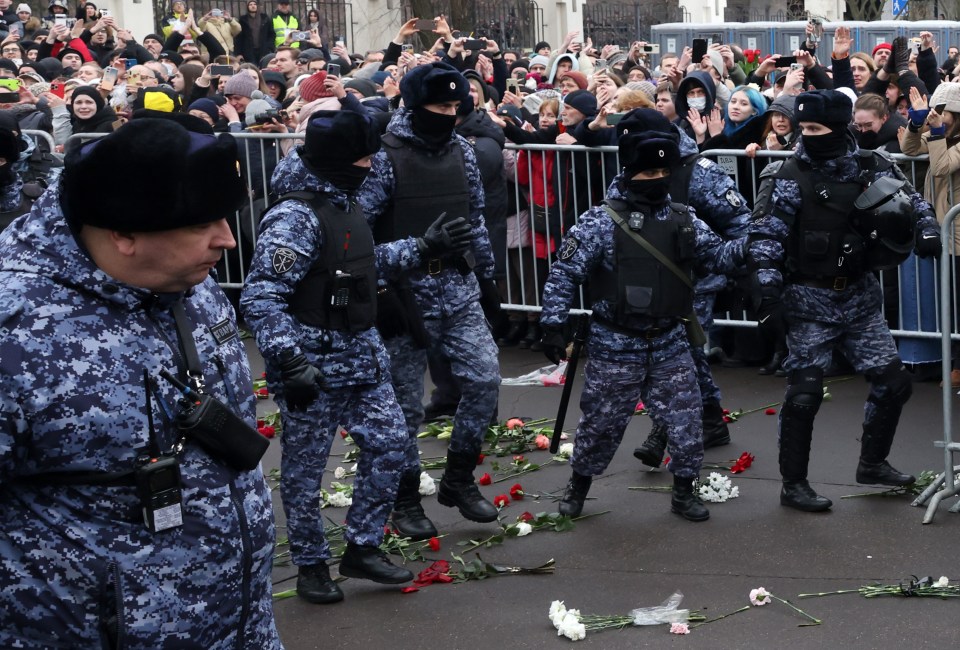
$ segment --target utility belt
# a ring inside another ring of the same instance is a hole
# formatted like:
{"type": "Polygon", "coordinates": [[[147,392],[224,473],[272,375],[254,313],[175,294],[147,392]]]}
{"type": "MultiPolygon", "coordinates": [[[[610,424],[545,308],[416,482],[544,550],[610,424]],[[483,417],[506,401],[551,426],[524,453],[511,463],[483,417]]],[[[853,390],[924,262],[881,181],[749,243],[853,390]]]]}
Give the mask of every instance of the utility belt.
{"type": "Polygon", "coordinates": [[[800,277],[790,280],[793,284],[822,289],[830,289],[836,291],[842,291],[862,280],[862,275],[855,276],[841,276],[809,278],[800,277]]]}
{"type": "Polygon", "coordinates": [[[595,313],[591,319],[605,328],[624,335],[646,340],[654,340],[661,337],[674,329],[674,327],[659,327],[640,329],[636,329],[625,327],[607,319],[599,316],[595,313]]]}

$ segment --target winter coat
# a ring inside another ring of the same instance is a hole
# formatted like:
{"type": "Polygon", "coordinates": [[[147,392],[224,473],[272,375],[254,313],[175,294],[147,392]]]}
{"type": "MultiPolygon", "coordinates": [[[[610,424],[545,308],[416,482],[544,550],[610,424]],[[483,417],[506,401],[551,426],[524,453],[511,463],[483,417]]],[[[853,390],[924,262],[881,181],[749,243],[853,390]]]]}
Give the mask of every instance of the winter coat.
{"type": "MultiPolygon", "coordinates": [[[[98,268],[78,243],[61,213],[58,190],[50,189],[0,236],[0,620],[0,648],[61,648],[213,649],[282,648],[272,615],[271,574],[275,535],[270,493],[261,470],[236,471],[188,439],[179,455],[183,524],[154,534],[143,524],[140,501],[130,474],[148,448],[151,418],[158,446],[167,450],[182,437],[170,420],[178,408],[179,389],[158,377],[161,369],[177,374],[176,330],[171,304],[182,295],[161,295],[116,281],[98,268]],[[116,484],[90,484],[91,477],[117,473],[116,484]],[[143,372],[153,379],[149,412],[143,372]],[[72,473],[75,485],[57,482],[72,473]]],[[[256,415],[249,366],[231,306],[212,275],[182,296],[208,392],[253,426],[256,415]]]]}
{"type": "MultiPolygon", "coordinates": [[[[923,197],[933,205],[938,222],[942,225],[946,214],[950,208],[957,204],[960,196],[960,148],[957,139],[949,141],[945,138],[930,140],[929,130],[922,133],[914,132],[908,127],[900,138],[900,145],[903,153],[912,156],[929,154],[929,166],[923,188],[923,197]]],[[[953,235],[954,254],[960,254],[960,235],[955,227],[953,235]]]]}

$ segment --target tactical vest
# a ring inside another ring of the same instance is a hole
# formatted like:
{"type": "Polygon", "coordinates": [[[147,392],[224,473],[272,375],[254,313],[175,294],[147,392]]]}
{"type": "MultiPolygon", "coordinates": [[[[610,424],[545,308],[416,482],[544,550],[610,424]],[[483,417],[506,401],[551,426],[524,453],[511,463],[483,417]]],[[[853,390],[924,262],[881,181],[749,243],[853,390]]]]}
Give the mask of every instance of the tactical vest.
{"type": "Polygon", "coordinates": [[[374,239],[378,244],[422,235],[441,213],[446,212],[450,219],[458,217],[468,218],[470,211],[470,192],[462,149],[457,141],[452,141],[440,152],[428,151],[415,147],[391,134],[385,134],[382,139],[395,176],[395,187],[391,209],[377,220],[374,229],[374,239]]]}
{"type": "MultiPolygon", "coordinates": [[[[760,177],[766,179],[789,179],[798,183],[801,193],[801,209],[798,215],[785,215],[774,211],[775,215],[791,227],[791,234],[786,249],[786,269],[795,279],[819,279],[843,277],[854,280],[867,270],[864,258],[865,241],[852,228],[850,218],[856,198],[865,190],[866,182],[857,181],[841,182],[820,175],[808,164],[790,157],[781,164],[770,164],[760,177]]],[[[887,169],[893,165],[892,161],[868,151],[860,151],[860,168],[869,171],[887,169]]],[[[757,203],[759,208],[768,198],[762,187],[757,203]]]]}
{"type": "MultiPolygon", "coordinates": [[[[285,31],[290,30],[298,30],[299,24],[296,17],[291,14],[286,17],[286,23],[281,15],[274,15],[272,22],[273,30],[275,34],[275,47],[279,47],[284,44],[286,37],[285,31]]],[[[299,48],[299,42],[295,41],[289,46],[299,48]]]]}
{"type": "Polygon", "coordinates": [[[371,328],[375,325],[377,280],[373,238],[363,213],[358,206],[352,205],[350,211],[344,212],[319,195],[311,192],[293,192],[281,196],[279,201],[294,199],[307,203],[319,220],[324,250],[305,275],[288,301],[290,313],[303,323],[324,329],[357,332],[371,328]]]}
{"type": "MultiPolygon", "coordinates": [[[[599,267],[591,273],[589,284],[591,305],[602,300],[613,306],[617,324],[623,324],[632,316],[667,317],[676,318],[689,316],[693,308],[693,291],[679,278],[621,228],[614,226],[614,261],[612,271],[599,267]]],[[[638,233],[693,280],[693,264],[695,257],[695,230],[687,206],[671,202],[668,219],[658,220],[647,217],[638,233]]],[[[631,211],[624,201],[609,199],[605,202],[629,223],[631,211]]]]}

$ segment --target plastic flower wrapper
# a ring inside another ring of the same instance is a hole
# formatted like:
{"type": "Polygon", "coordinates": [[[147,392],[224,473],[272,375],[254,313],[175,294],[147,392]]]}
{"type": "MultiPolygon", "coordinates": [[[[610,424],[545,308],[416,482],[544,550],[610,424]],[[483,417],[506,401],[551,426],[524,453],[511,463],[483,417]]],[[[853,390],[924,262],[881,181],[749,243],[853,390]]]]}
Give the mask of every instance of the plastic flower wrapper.
{"type": "Polygon", "coordinates": [[[437,491],[435,481],[425,470],[420,475],[419,494],[426,496],[434,495],[437,491]]]}
{"type": "Polygon", "coordinates": [[[563,384],[567,361],[561,361],[560,364],[543,367],[521,376],[513,378],[502,378],[501,385],[510,386],[558,386],[563,384]]]}
{"type": "Polygon", "coordinates": [[[632,625],[657,625],[667,623],[686,623],[689,619],[690,612],[686,609],[678,609],[683,599],[683,593],[676,592],[658,606],[633,609],[629,614],[632,618],[632,625]]]}

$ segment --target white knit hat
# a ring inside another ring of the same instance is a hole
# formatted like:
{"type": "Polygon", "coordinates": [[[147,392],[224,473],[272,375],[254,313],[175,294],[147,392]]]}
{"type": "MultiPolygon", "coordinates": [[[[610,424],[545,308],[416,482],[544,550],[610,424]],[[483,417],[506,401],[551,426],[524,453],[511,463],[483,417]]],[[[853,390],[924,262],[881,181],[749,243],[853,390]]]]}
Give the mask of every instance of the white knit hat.
{"type": "Polygon", "coordinates": [[[942,106],[947,111],[960,113],[960,83],[952,82],[938,85],[929,102],[930,108],[938,108],[942,106]]]}
{"type": "Polygon", "coordinates": [[[15,13],[20,13],[24,12],[32,14],[32,10],[30,6],[26,3],[22,3],[18,5],[15,13]]]}

